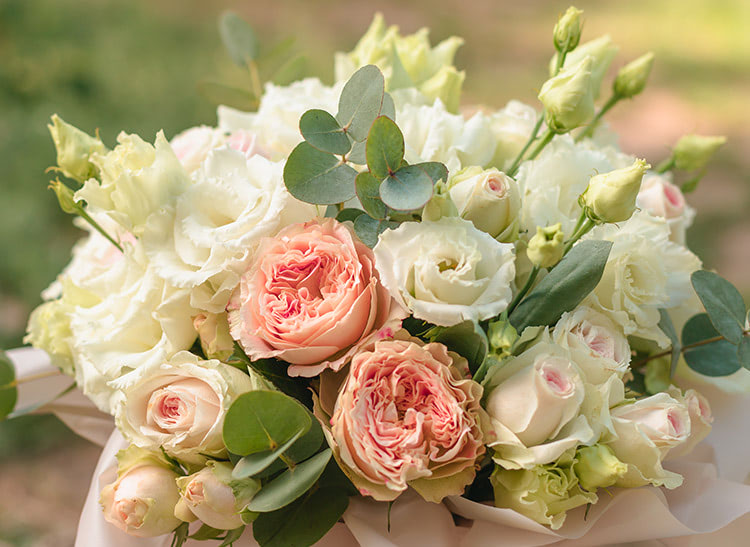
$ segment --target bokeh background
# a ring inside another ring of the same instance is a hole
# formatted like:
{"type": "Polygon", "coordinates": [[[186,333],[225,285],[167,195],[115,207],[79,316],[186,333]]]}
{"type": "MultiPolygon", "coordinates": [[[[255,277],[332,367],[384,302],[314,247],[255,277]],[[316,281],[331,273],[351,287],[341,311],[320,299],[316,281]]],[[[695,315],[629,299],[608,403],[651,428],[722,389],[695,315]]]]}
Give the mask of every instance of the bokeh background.
{"type": "MultiPolygon", "coordinates": [[[[50,178],[44,169],[56,162],[46,125],[52,112],[91,133],[98,128],[105,143],[112,145],[119,130],[139,133],[149,141],[162,128],[169,138],[188,126],[215,123],[215,108],[197,93],[196,84],[203,79],[248,86],[245,75],[224,55],[215,20],[224,9],[235,9],[254,25],[263,44],[272,44],[285,37],[296,36],[298,49],[308,56],[307,74],[332,82],[334,51],[351,49],[377,10],[383,12],[388,23],[398,23],[406,33],[428,25],[433,42],[455,34],[467,39],[456,60],[467,72],[464,103],[500,107],[513,97],[535,105],[551,51],[551,29],[568,0],[415,0],[405,1],[277,0],[273,2],[216,0],[0,0],[0,348],[20,346],[28,314],[40,301],[39,294],[63,267],[78,233],[46,187],[50,178]]],[[[699,212],[687,240],[709,268],[716,268],[750,297],[750,52],[750,2],[746,0],[583,0],[574,3],[585,11],[584,40],[609,32],[621,48],[611,72],[647,50],[654,50],[657,60],[646,93],[617,107],[607,119],[621,135],[621,147],[655,164],[668,155],[670,146],[684,133],[722,134],[728,137],[698,190],[687,199],[699,212]]],[[[0,546],[72,546],[78,516],[99,449],[77,438],[54,418],[33,416],[0,425],[0,546]]]]}

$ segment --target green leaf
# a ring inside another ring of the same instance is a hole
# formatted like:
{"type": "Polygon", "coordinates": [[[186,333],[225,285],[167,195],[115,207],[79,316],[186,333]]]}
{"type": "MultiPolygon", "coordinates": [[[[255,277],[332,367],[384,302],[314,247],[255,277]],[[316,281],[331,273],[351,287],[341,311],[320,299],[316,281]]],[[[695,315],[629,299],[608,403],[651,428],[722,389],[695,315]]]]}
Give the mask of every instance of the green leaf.
{"type": "Polygon", "coordinates": [[[670,339],[671,345],[671,359],[669,371],[669,375],[670,379],[674,375],[681,353],[682,348],[679,337],[676,331],[672,321],[668,313],[665,309],[659,309],[660,319],[658,326],[666,336],[670,339]]]}
{"type": "Polygon", "coordinates": [[[358,174],[355,181],[355,189],[359,200],[362,206],[371,217],[378,219],[384,219],[387,213],[387,209],[380,197],[379,193],[380,181],[373,176],[370,172],[366,171],[358,174]]]}
{"type": "Polygon", "coordinates": [[[697,187],[704,173],[701,173],[684,182],[680,187],[683,194],[687,194],[693,192],[697,187]]]}
{"type": "Polygon", "coordinates": [[[302,135],[309,144],[321,151],[341,155],[348,153],[351,147],[349,139],[333,116],[324,110],[315,109],[305,112],[302,116],[299,123],[300,130],[302,135]]]}
{"type": "Polygon", "coordinates": [[[433,180],[419,165],[410,165],[399,169],[393,174],[384,179],[380,187],[380,196],[387,207],[398,211],[409,211],[423,208],[433,195],[433,180]]]}
{"type": "Polygon", "coordinates": [[[169,547],[181,547],[187,540],[189,532],[189,525],[187,522],[183,522],[174,530],[172,540],[169,547]]]}
{"type": "Polygon", "coordinates": [[[435,336],[430,337],[431,341],[442,343],[450,349],[467,359],[471,373],[474,374],[484,361],[489,348],[489,344],[486,333],[475,321],[467,320],[447,328],[439,328],[435,336]]]}
{"type": "Polygon", "coordinates": [[[312,413],[308,411],[310,417],[312,422],[310,429],[295,443],[285,452],[285,457],[296,463],[302,462],[319,452],[324,442],[324,436],[323,431],[318,420],[314,417],[312,413]]]}
{"type": "Polygon", "coordinates": [[[398,126],[389,118],[385,116],[379,116],[374,122],[369,130],[366,147],[366,160],[371,173],[380,180],[394,174],[399,168],[404,156],[404,138],[398,126]]]}
{"type": "Polygon", "coordinates": [[[351,150],[347,156],[347,160],[353,163],[360,165],[366,165],[366,140],[362,142],[357,142],[352,139],[350,139],[353,144],[351,150]]]}
{"type": "Polygon", "coordinates": [[[15,369],[13,364],[4,352],[0,350],[0,420],[5,419],[8,415],[12,413],[17,401],[17,388],[15,385],[15,369]]]}
{"type": "Polygon", "coordinates": [[[381,116],[386,116],[395,122],[396,120],[396,113],[395,104],[392,97],[389,93],[385,92],[383,98],[382,105],[379,114],[381,116]]]}
{"type": "Polygon", "coordinates": [[[323,487],[294,503],[280,510],[261,514],[254,523],[253,528],[254,539],[263,547],[307,547],[313,545],[324,536],[339,520],[348,506],[349,500],[346,491],[334,488],[323,487]]]}
{"type": "Polygon", "coordinates": [[[346,208],[340,211],[339,211],[335,218],[340,222],[344,222],[348,221],[355,222],[356,218],[365,213],[363,210],[355,208],[346,208]]]}
{"type": "Polygon", "coordinates": [[[189,538],[194,539],[201,541],[214,539],[218,539],[219,537],[224,535],[224,530],[213,528],[205,524],[203,524],[196,532],[188,536],[189,538]]]}
{"type": "Polygon", "coordinates": [[[736,345],[742,341],[746,310],[744,302],[739,292],[732,284],[715,273],[703,270],[697,270],[691,276],[691,281],[695,290],[704,306],[709,317],[716,330],[730,342],[736,345]]]}
{"type": "Polygon", "coordinates": [[[240,527],[232,530],[227,531],[226,535],[223,541],[218,547],[227,547],[234,544],[242,535],[245,529],[245,525],[240,527]]]}
{"type": "Polygon", "coordinates": [[[287,188],[294,197],[305,202],[315,204],[332,204],[345,202],[355,196],[355,180],[357,173],[352,167],[342,163],[333,155],[321,151],[303,141],[292,152],[288,159],[284,168],[284,181],[287,188]]]}
{"type": "Polygon", "coordinates": [[[241,458],[232,471],[232,477],[236,479],[243,479],[254,476],[268,468],[272,464],[302,436],[303,432],[300,430],[294,436],[274,450],[259,452],[241,458]]]}
{"type": "Polygon", "coordinates": [[[439,162],[424,162],[424,163],[415,164],[424,170],[434,183],[436,183],[441,180],[445,182],[448,178],[448,171],[447,167],[443,164],[439,162]]]}
{"type": "Polygon", "coordinates": [[[364,141],[372,124],[380,113],[384,95],[384,78],[380,70],[375,65],[366,65],[355,72],[345,85],[340,96],[336,119],[356,141],[364,141]]]}
{"type": "Polygon", "coordinates": [[[234,401],[227,412],[223,427],[223,437],[225,445],[230,452],[242,456],[275,449],[285,443],[300,432],[305,433],[311,426],[311,419],[306,408],[294,399],[282,393],[274,391],[255,391],[242,394],[234,401]]]}
{"type": "MultiPolygon", "coordinates": [[[[685,348],[683,353],[685,360],[690,368],[701,374],[708,376],[724,376],[734,373],[741,367],[738,355],[738,348],[726,340],[712,342],[693,348],[685,348]]],[[[682,330],[682,341],[683,347],[716,338],[719,334],[706,313],[701,313],[689,319],[682,330]]]]}
{"type": "Polygon", "coordinates": [[[219,29],[222,41],[230,56],[233,62],[239,66],[244,67],[258,56],[259,48],[258,40],[251,26],[235,13],[230,11],[223,14],[220,19],[219,25],[219,29]]]}
{"type": "Polygon", "coordinates": [[[398,227],[397,223],[385,220],[381,220],[375,219],[366,214],[362,214],[355,219],[354,224],[354,229],[356,234],[362,242],[369,247],[372,248],[377,244],[379,235],[387,229],[398,227]]]}
{"type": "Polygon", "coordinates": [[[586,240],[578,243],[568,253],[521,302],[511,314],[509,320],[520,334],[527,326],[544,326],[556,324],[562,314],[573,309],[595,288],[602,276],[612,244],[608,241],[594,240],[586,240]]]}
{"type": "Polygon", "coordinates": [[[331,449],[328,448],[313,457],[286,471],[263,486],[247,506],[248,510],[262,513],[275,511],[291,503],[309,490],[322,474],[332,455],[331,449]]]}
{"type": "Polygon", "coordinates": [[[295,36],[291,36],[281,40],[269,48],[262,48],[256,60],[258,67],[260,77],[264,80],[272,79],[273,74],[279,70],[279,66],[283,64],[285,60],[292,54],[292,50],[296,40],[295,36]]]}
{"type": "Polygon", "coordinates": [[[206,100],[215,105],[224,105],[244,111],[253,111],[257,109],[259,104],[259,100],[251,91],[214,82],[203,81],[197,84],[198,93],[203,96],[206,100]]]}
{"type": "Polygon", "coordinates": [[[298,55],[285,61],[272,76],[271,81],[278,86],[286,86],[301,79],[304,75],[307,67],[308,60],[306,56],[302,55],[298,55]]]}
{"type": "Polygon", "coordinates": [[[750,337],[744,336],[742,341],[739,345],[737,349],[738,360],[741,366],[747,369],[750,369],[750,337]]]}

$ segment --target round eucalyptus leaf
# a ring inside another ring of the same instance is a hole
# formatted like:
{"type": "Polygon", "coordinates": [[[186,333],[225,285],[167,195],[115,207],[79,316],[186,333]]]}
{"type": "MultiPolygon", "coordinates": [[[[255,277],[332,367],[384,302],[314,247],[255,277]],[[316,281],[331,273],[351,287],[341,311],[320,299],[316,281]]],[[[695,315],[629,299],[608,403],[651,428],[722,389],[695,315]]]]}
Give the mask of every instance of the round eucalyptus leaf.
{"type": "Polygon", "coordinates": [[[355,181],[355,189],[359,200],[362,206],[371,217],[378,219],[384,219],[387,213],[387,208],[384,204],[379,195],[380,181],[374,177],[371,173],[366,171],[358,174],[355,181]]]}
{"type": "Polygon", "coordinates": [[[365,213],[363,210],[355,208],[346,208],[340,211],[339,211],[335,218],[340,222],[344,222],[348,221],[355,222],[356,218],[365,213]]]}
{"type": "Polygon", "coordinates": [[[744,336],[742,340],[737,349],[738,360],[743,367],[750,370],[750,337],[744,336]]]}
{"type": "Polygon", "coordinates": [[[352,167],[342,163],[333,155],[317,149],[306,142],[302,142],[292,151],[284,167],[284,181],[288,190],[295,198],[308,203],[325,205],[345,202],[355,196],[355,188],[354,183],[357,173],[352,167]]]}
{"type": "Polygon", "coordinates": [[[352,139],[350,139],[353,144],[351,150],[347,156],[347,160],[354,164],[361,165],[366,165],[366,140],[362,142],[357,142],[352,139]]]}
{"type": "Polygon", "coordinates": [[[239,66],[245,66],[257,57],[259,52],[259,44],[254,31],[250,25],[234,12],[225,12],[221,17],[219,21],[219,27],[221,38],[233,62],[239,66]]]}
{"type": "Polygon", "coordinates": [[[715,273],[703,270],[699,270],[692,273],[691,281],[696,292],[701,300],[712,323],[718,332],[730,342],[736,345],[742,340],[746,310],[743,298],[739,292],[731,283],[715,273]]]}
{"type": "Polygon", "coordinates": [[[274,450],[263,451],[251,454],[240,459],[234,467],[232,473],[232,477],[236,479],[244,479],[256,475],[269,467],[304,434],[300,429],[294,436],[274,450]]]}
{"type": "Polygon", "coordinates": [[[230,452],[243,456],[265,451],[272,451],[283,445],[296,435],[306,433],[311,426],[312,421],[306,408],[294,399],[280,392],[272,391],[254,391],[240,395],[232,404],[226,414],[223,429],[223,438],[225,445],[230,452]]]}
{"type": "Polygon", "coordinates": [[[698,373],[708,376],[726,376],[739,370],[741,366],[738,355],[738,348],[724,339],[691,348],[685,348],[685,346],[703,342],[718,337],[719,334],[706,313],[702,313],[694,316],[687,321],[682,332],[682,342],[684,350],[684,358],[690,368],[698,373]]]}
{"type": "Polygon", "coordinates": [[[423,208],[433,195],[433,182],[429,175],[420,167],[415,164],[398,169],[393,175],[386,177],[381,184],[379,190],[381,199],[389,208],[399,211],[409,211],[423,208]]]}
{"type": "Polygon", "coordinates": [[[377,244],[379,235],[387,229],[398,227],[397,223],[385,220],[375,219],[366,214],[361,214],[354,222],[354,229],[356,234],[362,242],[369,247],[372,248],[377,244]]]}
{"type": "Polygon", "coordinates": [[[373,176],[380,180],[394,174],[399,168],[403,159],[405,148],[403,135],[397,125],[389,118],[385,116],[379,116],[372,125],[367,138],[366,151],[367,164],[373,176]]]}
{"type": "Polygon", "coordinates": [[[375,65],[366,65],[355,72],[345,85],[340,96],[336,118],[342,127],[357,141],[364,141],[371,126],[381,111],[383,100],[385,84],[383,74],[375,65]]]}
{"type": "Polygon", "coordinates": [[[17,389],[14,384],[15,378],[15,369],[12,363],[5,353],[0,350],[0,421],[13,412],[17,401],[17,389]]]}
{"type": "Polygon", "coordinates": [[[439,162],[424,162],[424,163],[415,164],[423,169],[432,180],[434,184],[441,180],[445,182],[448,178],[448,171],[447,167],[443,164],[439,162]]]}
{"type": "Polygon", "coordinates": [[[304,113],[300,120],[299,125],[301,133],[307,142],[314,147],[324,152],[341,155],[347,154],[351,148],[351,144],[349,139],[333,116],[324,110],[314,109],[304,113]]]}

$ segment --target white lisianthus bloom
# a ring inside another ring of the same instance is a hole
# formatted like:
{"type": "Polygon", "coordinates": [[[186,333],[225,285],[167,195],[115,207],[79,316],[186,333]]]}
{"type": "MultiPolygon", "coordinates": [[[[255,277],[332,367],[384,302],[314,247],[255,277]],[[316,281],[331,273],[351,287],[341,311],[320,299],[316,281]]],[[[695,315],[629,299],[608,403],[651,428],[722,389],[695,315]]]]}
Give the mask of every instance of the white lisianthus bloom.
{"type": "Polygon", "coordinates": [[[445,164],[451,173],[458,171],[462,166],[487,166],[495,155],[496,141],[491,129],[489,118],[481,113],[477,113],[467,120],[462,115],[449,113],[438,98],[431,106],[422,106],[411,104],[404,104],[397,108],[397,121],[405,139],[405,159],[411,164],[427,161],[439,161],[445,164]]]}
{"type": "Polygon", "coordinates": [[[190,179],[164,136],[163,132],[158,132],[154,146],[147,143],[136,135],[129,135],[123,132],[118,137],[118,146],[106,154],[94,154],[90,160],[100,169],[101,182],[95,179],[89,179],[75,195],[76,200],[86,200],[89,213],[105,213],[125,229],[139,236],[146,221],[151,214],[172,203],[190,184],[190,179]]]}
{"type": "Polygon", "coordinates": [[[657,326],[659,319],[659,308],[673,308],[688,300],[694,292],[690,280],[690,274],[701,267],[701,261],[687,249],[669,240],[670,231],[665,219],[658,219],[643,211],[634,213],[630,219],[619,226],[607,224],[594,228],[585,238],[612,241],[613,245],[602,278],[595,289],[586,299],[588,305],[606,314],[623,328],[625,335],[634,335],[657,342],[661,347],[667,347],[669,340],[657,326]]]}
{"type": "Polygon", "coordinates": [[[630,404],[620,406],[610,411],[615,430],[612,439],[607,442],[619,460],[628,465],[628,471],[615,484],[624,487],[634,487],[650,484],[674,488],[682,484],[682,475],[665,470],[662,466],[663,459],[671,449],[686,442],[690,436],[691,424],[689,413],[685,404],[678,401],[666,393],[659,393],[630,404]]]}
{"type": "Polygon", "coordinates": [[[278,86],[271,83],[266,84],[257,113],[246,113],[224,106],[218,108],[219,129],[229,132],[241,129],[256,133],[259,145],[271,160],[277,161],[288,157],[294,147],[303,140],[299,130],[299,120],[306,111],[312,109],[321,109],[335,115],[342,86],[326,87],[318,78],[308,78],[293,83],[288,86],[278,86]]]}
{"type": "Polygon", "coordinates": [[[284,225],[311,220],[317,212],[314,206],[299,202],[290,195],[284,186],[281,163],[274,163],[258,155],[248,158],[241,152],[223,147],[209,153],[204,163],[194,176],[194,183],[176,201],[175,207],[166,209],[149,219],[142,238],[145,251],[157,273],[175,286],[190,289],[193,306],[215,313],[223,311],[242,272],[247,268],[250,257],[262,237],[271,235],[284,225]]]}
{"type": "Polygon", "coordinates": [[[221,434],[225,415],[232,401],[242,393],[266,387],[262,380],[216,360],[202,360],[187,351],[181,351],[164,363],[139,369],[112,382],[123,392],[114,410],[115,421],[123,436],[136,446],[153,449],[163,448],[168,454],[185,461],[201,461],[201,455],[220,456],[227,454],[221,434]]]}
{"type": "Polygon", "coordinates": [[[672,183],[670,176],[653,173],[648,173],[643,179],[637,198],[637,205],[654,216],[666,219],[670,229],[670,239],[678,244],[685,245],[685,237],[686,231],[692,224],[696,211],[686,203],[685,198],[680,188],[672,183]]]}
{"type": "Polygon", "coordinates": [[[382,233],[374,250],[377,269],[382,283],[398,303],[412,312],[415,317],[443,326],[450,326],[465,320],[481,320],[496,316],[507,307],[512,297],[511,284],[515,274],[513,245],[500,243],[487,234],[476,229],[471,222],[455,217],[443,217],[437,221],[405,222],[395,229],[382,233]]]}
{"type": "Polygon", "coordinates": [[[190,128],[173,137],[170,144],[178,159],[188,173],[192,173],[197,170],[210,151],[222,145],[227,141],[224,132],[212,127],[203,125],[190,128]]]}
{"type": "Polygon", "coordinates": [[[508,168],[526,143],[534,127],[538,114],[534,108],[519,101],[513,100],[508,102],[504,108],[489,114],[490,128],[496,140],[496,149],[491,164],[502,170],[508,168]]]}
{"type": "Polygon", "coordinates": [[[621,379],[629,368],[630,358],[630,347],[621,327],[604,314],[582,305],[570,312],[564,313],[554,328],[552,336],[555,343],[570,350],[574,362],[585,370],[587,378],[594,384],[604,383],[614,373],[621,379]]]}

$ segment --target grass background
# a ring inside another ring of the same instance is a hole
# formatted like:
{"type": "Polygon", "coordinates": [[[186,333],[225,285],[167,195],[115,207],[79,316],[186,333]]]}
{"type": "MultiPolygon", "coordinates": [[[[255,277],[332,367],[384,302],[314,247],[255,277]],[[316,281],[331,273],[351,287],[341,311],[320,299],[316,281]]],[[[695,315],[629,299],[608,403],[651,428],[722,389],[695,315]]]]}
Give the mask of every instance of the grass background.
{"type": "MultiPolygon", "coordinates": [[[[78,235],[67,216],[59,212],[45,169],[56,162],[46,125],[52,112],[90,132],[98,128],[105,142],[112,145],[119,130],[138,133],[150,141],[161,128],[170,136],[191,125],[215,123],[215,109],[196,92],[196,83],[206,79],[246,86],[245,75],[230,62],[221,46],[215,21],[223,9],[235,9],[253,23],[264,45],[295,35],[299,49],[309,57],[308,73],[332,81],[332,52],[351,49],[377,10],[408,33],[428,25],[434,42],[456,33],[467,40],[457,57],[457,65],[467,71],[463,103],[500,107],[514,97],[536,105],[535,94],[545,78],[553,23],[569,2],[553,0],[418,0],[408,1],[277,0],[272,7],[258,1],[139,0],[0,0],[0,347],[20,346],[28,314],[40,301],[39,294],[67,262],[71,245],[78,235]]],[[[608,119],[621,134],[622,148],[645,157],[653,164],[664,158],[677,138],[687,132],[728,135],[729,143],[720,151],[697,192],[687,199],[699,212],[687,239],[709,268],[716,268],[750,297],[750,137],[747,99],[750,95],[750,3],[745,0],[598,0],[575,2],[585,13],[584,40],[608,32],[622,48],[610,72],[649,49],[657,54],[648,90],[631,102],[619,105],[608,119]]],[[[76,439],[52,418],[32,417],[0,425],[0,512],[0,545],[71,545],[78,513],[98,450],[76,439]]]]}

